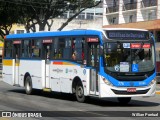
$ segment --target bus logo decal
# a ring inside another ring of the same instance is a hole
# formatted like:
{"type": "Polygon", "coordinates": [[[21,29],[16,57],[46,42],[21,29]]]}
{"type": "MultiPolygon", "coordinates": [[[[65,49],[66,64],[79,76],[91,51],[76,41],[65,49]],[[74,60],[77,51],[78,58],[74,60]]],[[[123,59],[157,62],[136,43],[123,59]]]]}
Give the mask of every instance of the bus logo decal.
{"type": "Polygon", "coordinates": [[[68,68],[66,68],[66,73],[68,73],[68,68]]]}
{"type": "Polygon", "coordinates": [[[123,43],[123,48],[130,48],[130,43],[123,43]]]}
{"type": "Polygon", "coordinates": [[[62,73],[63,71],[63,70],[56,68],[58,69],[54,69],[52,70],[53,72],[62,73]]]}
{"type": "Polygon", "coordinates": [[[84,69],[83,72],[84,76],[86,73],[86,69],[84,69]]]}
{"type": "Polygon", "coordinates": [[[77,74],[78,73],[76,68],[75,70],[74,68],[74,73],[77,74]]]}

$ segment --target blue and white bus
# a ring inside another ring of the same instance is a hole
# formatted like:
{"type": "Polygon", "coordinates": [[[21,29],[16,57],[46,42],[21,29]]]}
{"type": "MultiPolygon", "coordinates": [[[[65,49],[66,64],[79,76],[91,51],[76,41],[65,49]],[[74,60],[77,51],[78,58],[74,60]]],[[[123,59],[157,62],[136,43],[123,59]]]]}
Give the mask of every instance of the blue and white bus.
{"type": "Polygon", "coordinates": [[[92,96],[100,98],[116,97],[122,103],[128,103],[132,97],[136,97],[151,96],[155,95],[156,82],[155,57],[155,42],[153,36],[147,30],[135,29],[110,29],[96,30],[90,29],[47,32],[28,33],[20,34],[14,34],[6,36],[4,49],[3,68],[3,81],[11,85],[25,87],[26,94],[32,94],[35,89],[40,89],[46,91],[51,91],[75,94],[78,102],[84,102],[88,96],[92,96]]]}

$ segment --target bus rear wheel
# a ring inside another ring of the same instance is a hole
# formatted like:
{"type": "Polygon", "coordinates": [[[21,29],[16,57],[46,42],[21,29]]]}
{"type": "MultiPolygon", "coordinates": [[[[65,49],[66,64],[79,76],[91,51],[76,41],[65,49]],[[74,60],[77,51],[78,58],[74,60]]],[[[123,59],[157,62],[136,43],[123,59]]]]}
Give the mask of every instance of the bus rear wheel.
{"type": "Polygon", "coordinates": [[[123,97],[125,98],[121,97],[119,98],[118,99],[119,103],[122,104],[127,104],[131,101],[131,97],[123,97]]]}
{"type": "Polygon", "coordinates": [[[77,101],[82,103],[85,102],[85,98],[86,99],[84,94],[84,90],[81,82],[77,82],[79,83],[76,85],[76,97],[77,101]]]}
{"type": "Polygon", "coordinates": [[[29,76],[27,76],[25,80],[25,90],[27,95],[31,95],[33,92],[32,84],[31,77],[29,76]]]}

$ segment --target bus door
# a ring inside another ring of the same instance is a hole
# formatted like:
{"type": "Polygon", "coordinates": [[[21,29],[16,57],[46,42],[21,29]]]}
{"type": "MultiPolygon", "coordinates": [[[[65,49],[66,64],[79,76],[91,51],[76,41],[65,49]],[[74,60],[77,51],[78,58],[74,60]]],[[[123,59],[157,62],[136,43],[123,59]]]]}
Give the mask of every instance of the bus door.
{"type": "MultiPolygon", "coordinates": [[[[44,39],[43,42],[44,53],[45,65],[45,88],[50,88],[50,56],[52,44],[50,42],[52,41],[48,42],[45,42],[45,41],[44,39]]],[[[50,40],[46,40],[46,41],[48,41],[50,40]]]]}
{"type": "Polygon", "coordinates": [[[88,54],[89,60],[88,58],[89,62],[89,66],[91,66],[90,73],[90,94],[95,95],[99,95],[99,83],[98,81],[99,77],[98,79],[99,64],[99,44],[97,43],[88,43],[89,49],[88,48],[89,52],[88,51],[89,56],[88,54]]]}
{"type": "Polygon", "coordinates": [[[14,85],[19,85],[19,71],[20,59],[19,61],[20,53],[21,41],[19,40],[15,40],[17,41],[13,41],[14,47],[13,58],[14,56],[13,60],[14,58],[14,65],[13,63],[14,67],[13,65],[14,69],[14,85]]]}

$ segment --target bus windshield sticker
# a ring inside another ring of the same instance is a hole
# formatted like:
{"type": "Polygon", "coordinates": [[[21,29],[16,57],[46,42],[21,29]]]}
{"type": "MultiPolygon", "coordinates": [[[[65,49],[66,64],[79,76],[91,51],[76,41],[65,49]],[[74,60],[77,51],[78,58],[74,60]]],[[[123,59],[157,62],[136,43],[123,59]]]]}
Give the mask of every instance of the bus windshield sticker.
{"type": "Polygon", "coordinates": [[[120,70],[120,66],[119,65],[115,65],[115,67],[114,65],[115,71],[119,71],[120,70]]]}
{"type": "Polygon", "coordinates": [[[138,72],[139,70],[138,64],[132,64],[132,72],[138,72]]]}
{"type": "Polygon", "coordinates": [[[127,62],[120,62],[120,72],[129,72],[129,63],[127,62]]]}
{"type": "Polygon", "coordinates": [[[141,47],[146,48],[150,48],[152,46],[148,43],[146,44],[145,44],[141,47]]]}
{"type": "Polygon", "coordinates": [[[123,43],[123,48],[130,48],[130,43],[123,43]]]}
{"type": "Polygon", "coordinates": [[[141,43],[131,43],[131,49],[137,49],[141,48],[141,43]]]}

